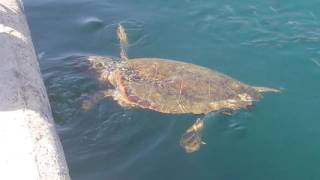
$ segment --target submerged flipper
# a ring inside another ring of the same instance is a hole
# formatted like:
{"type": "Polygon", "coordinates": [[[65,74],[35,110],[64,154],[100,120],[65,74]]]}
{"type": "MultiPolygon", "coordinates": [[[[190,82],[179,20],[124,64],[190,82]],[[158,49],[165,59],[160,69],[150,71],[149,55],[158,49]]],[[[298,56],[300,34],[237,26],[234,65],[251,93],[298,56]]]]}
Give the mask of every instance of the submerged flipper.
{"type": "Polygon", "coordinates": [[[192,153],[199,150],[201,145],[206,143],[202,141],[202,132],[204,125],[204,121],[200,119],[196,119],[198,120],[188,129],[186,131],[182,136],[180,141],[180,145],[184,148],[187,153],[192,153]]]}
{"type": "Polygon", "coordinates": [[[106,97],[108,97],[113,96],[114,92],[114,90],[107,90],[103,91],[100,91],[96,93],[89,97],[89,99],[85,100],[82,104],[81,109],[86,112],[90,111],[97,103],[106,97]]]}
{"type": "Polygon", "coordinates": [[[120,45],[120,59],[123,60],[128,60],[127,52],[126,51],[128,42],[126,33],[124,27],[120,24],[118,24],[117,33],[118,39],[119,37],[120,45]]]}

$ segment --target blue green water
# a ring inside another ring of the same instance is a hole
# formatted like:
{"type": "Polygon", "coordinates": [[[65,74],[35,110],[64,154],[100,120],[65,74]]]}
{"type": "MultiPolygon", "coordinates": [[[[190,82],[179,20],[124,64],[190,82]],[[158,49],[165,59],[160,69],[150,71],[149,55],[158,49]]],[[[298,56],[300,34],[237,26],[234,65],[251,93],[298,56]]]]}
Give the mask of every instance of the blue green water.
{"type": "Polygon", "coordinates": [[[64,149],[72,178],[78,180],[90,179],[137,180],[189,179],[220,180],[320,180],[320,109],[320,2],[315,0],[295,1],[271,1],[193,0],[62,0],[26,0],[24,4],[34,43],[39,59],[57,127],[64,149]],[[186,154],[179,145],[179,139],[185,129],[193,123],[196,117],[192,115],[166,115],[156,112],[133,109],[123,109],[111,100],[104,100],[90,112],[84,113],[79,108],[82,101],[86,98],[85,94],[93,93],[102,87],[87,73],[86,65],[76,57],[90,54],[119,56],[119,48],[115,30],[117,23],[121,23],[126,27],[129,39],[129,57],[157,57],[182,60],[217,70],[249,84],[274,87],[285,89],[281,94],[268,94],[254,107],[248,110],[241,110],[229,118],[216,112],[206,117],[204,136],[206,143],[201,150],[193,154],[186,154]]]}

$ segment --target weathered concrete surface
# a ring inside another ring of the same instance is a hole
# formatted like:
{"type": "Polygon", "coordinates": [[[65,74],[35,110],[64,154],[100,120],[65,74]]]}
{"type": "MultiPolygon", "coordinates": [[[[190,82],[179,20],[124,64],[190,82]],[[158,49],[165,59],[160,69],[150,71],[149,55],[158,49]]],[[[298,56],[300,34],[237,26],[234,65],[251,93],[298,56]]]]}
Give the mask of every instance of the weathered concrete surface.
{"type": "Polygon", "coordinates": [[[58,137],[56,133],[46,92],[41,76],[29,32],[22,6],[19,0],[0,0],[0,179],[27,179],[34,180],[38,179],[45,180],[61,180],[70,179],[62,147],[58,137]]]}

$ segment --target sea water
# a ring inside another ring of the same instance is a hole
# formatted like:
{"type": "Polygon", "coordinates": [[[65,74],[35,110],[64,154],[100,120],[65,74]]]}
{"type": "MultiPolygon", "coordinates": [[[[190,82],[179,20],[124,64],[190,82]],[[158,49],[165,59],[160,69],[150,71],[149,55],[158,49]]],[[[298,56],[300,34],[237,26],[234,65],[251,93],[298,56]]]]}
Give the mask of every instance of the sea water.
{"type": "Polygon", "coordinates": [[[193,0],[31,0],[25,0],[24,5],[51,105],[58,132],[63,145],[71,176],[74,180],[99,180],[103,179],[124,180],[164,180],[192,180],[196,179],[215,180],[320,180],[320,140],[320,38],[320,2],[315,0],[295,1],[269,1],[193,0]],[[103,88],[88,71],[86,63],[77,57],[88,55],[119,56],[119,44],[115,32],[118,22],[126,28],[129,40],[128,57],[154,57],[175,59],[207,67],[219,71],[248,84],[259,86],[265,86],[283,89],[281,94],[265,94],[263,99],[250,109],[237,111],[233,116],[225,116],[220,113],[212,113],[205,117],[204,139],[206,143],[197,153],[187,154],[179,145],[179,140],[184,131],[196,120],[197,116],[191,115],[168,115],[146,110],[122,108],[110,99],[103,100],[89,112],[83,112],[80,108],[82,102],[91,94],[103,88]]]}

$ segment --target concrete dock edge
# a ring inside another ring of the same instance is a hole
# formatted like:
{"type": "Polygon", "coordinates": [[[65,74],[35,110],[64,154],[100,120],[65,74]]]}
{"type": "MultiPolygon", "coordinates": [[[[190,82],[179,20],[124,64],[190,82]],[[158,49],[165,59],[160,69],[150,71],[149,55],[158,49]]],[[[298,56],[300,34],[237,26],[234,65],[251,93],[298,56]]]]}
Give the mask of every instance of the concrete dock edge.
{"type": "Polygon", "coordinates": [[[19,0],[0,0],[0,144],[0,179],[17,179],[34,180],[38,179],[45,180],[66,180],[70,179],[67,165],[60,140],[56,132],[46,91],[43,82],[25,16],[23,10],[23,6],[19,0]]]}

